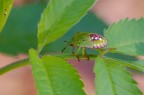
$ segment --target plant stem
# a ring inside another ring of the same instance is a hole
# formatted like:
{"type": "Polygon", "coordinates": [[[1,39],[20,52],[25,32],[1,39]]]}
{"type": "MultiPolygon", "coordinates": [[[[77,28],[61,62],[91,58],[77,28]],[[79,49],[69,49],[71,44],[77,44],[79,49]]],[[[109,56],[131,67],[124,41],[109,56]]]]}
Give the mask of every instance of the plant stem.
{"type": "MultiPolygon", "coordinates": [[[[16,68],[18,68],[22,66],[30,64],[29,63],[29,59],[25,59],[23,60],[17,61],[6,66],[1,68],[0,71],[0,75],[1,75],[16,68]]],[[[64,54],[59,54],[57,55],[52,55],[54,56],[65,59],[73,59],[78,58],[74,55],[70,55],[66,54],[68,55],[64,54]]],[[[88,55],[91,60],[93,60],[98,56],[95,55],[88,55]]],[[[87,59],[85,58],[81,55],[78,57],[81,59],[87,59]]]]}
{"type": "MultiPolygon", "coordinates": [[[[64,54],[60,54],[58,55],[53,55],[53,56],[65,59],[76,59],[77,57],[77,55],[72,55],[64,54]]],[[[88,54],[88,55],[91,61],[92,60],[96,60],[94,59],[98,56],[96,55],[88,54]]],[[[82,55],[78,55],[79,58],[82,59],[88,59],[82,55]]]]}
{"type": "Polygon", "coordinates": [[[0,75],[1,75],[9,71],[22,66],[29,64],[28,59],[24,59],[24,60],[17,61],[4,67],[0,69],[0,75]]]}

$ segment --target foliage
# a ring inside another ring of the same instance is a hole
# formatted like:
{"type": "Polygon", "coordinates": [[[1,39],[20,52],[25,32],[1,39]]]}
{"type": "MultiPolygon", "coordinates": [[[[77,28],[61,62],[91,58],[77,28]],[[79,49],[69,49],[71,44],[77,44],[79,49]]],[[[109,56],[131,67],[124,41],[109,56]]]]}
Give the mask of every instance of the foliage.
{"type": "MultiPolygon", "coordinates": [[[[49,48],[49,44],[63,36],[68,30],[82,18],[91,7],[94,4],[95,0],[67,0],[69,1],[61,0],[50,0],[48,4],[42,13],[38,26],[38,42],[37,49],[29,49],[29,64],[31,64],[34,78],[39,94],[40,95],[85,95],[85,93],[82,88],[83,88],[83,84],[76,70],[67,62],[62,58],[71,58],[71,55],[60,55],[61,54],[53,55],[45,55],[41,57],[40,53],[47,44],[49,48]]],[[[109,26],[105,31],[104,35],[108,40],[108,46],[103,49],[98,50],[99,54],[94,56],[95,64],[94,69],[93,69],[96,77],[95,79],[96,91],[96,95],[142,95],[142,94],[138,87],[136,81],[132,77],[127,68],[127,67],[144,72],[144,60],[138,61],[132,61],[128,60],[128,61],[117,58],[110,57],[105,55],[107,53],[118,53],[131,56],[135,56],[144,55],[143,47],[144,45],[144,40],[143,36],[144,34],[143,30],[144,23],[144,19],[140,19],[138,20],[134,19],[130,20],[129,19],[125,19],[120,21],[109,26]]],[[[0,74],[2,74],[11,69],[14,69],[19,62],[16,64],[12,64],[1,69],[0,74]]],[[[39,14],[43,8],[42,6],[39,11],[35,12],[37,15],[37,19],[39,18],[38,14],[39,14]]],[[[23,64],[27,64],[27,61],[22,61],[21,67],[23,64]]],[[[33,37],[31,42],[36,42],[33,37]]],[[[38,21],[34,18],[35,23],[38,21]]],[[[1,20],[0,23],[5,24],[1,20]]],[[[27,48],[31,48],[30,44],[27,48]]],[[[26,35],[25,40],[28,35],[26,35]]],[[[92,57],[90,55],[90,60],[92,57]]],[[[31,7],[27,7],[28,9],[31,7]]],[[[24,49],[20,50],[21,51],[24,49]]]]}
{"type": "Polygon", "coordinates": [[[82,88],[83,84],[82,83],[79,79],[80,78],[75,69],[63,59],[51,56],[44,56],[42,59],[38,58],[38,55],[36,51],[32,49],[31,49],[29,53],[30,57],[30,62],[32,66],[33,71],[33,75],[34,75],[37,87],[38,87],[39,95],[85,95],[85,93],[82,88]],[[67,89],[67,87],[71,88],[75,88],[73,89],[67,89]],[[72,76],[69,76],[70,75],[72,76]],[[70,81],[72,82],[69,82],[70,81]]]}
{"type": "Polygon", "coordinates": [[[126,19],[122,20],[117,23],[112,24],[107,30],[105,33],[105,37],[108,39],[109,43],[107,47],[108,48],[116,48],[116,51],[121,52],[125,54],[137,56],[140,55],[144,55],[144,51],[143,49],[144,45],[144,41],[143,37],[144,33],[143,31],[144,29],[143,25],[144,21],[144,19],[140,19],[138,20],[134,19],[130,20],[129,19],[126,19]],[[119,35],[121,36],[118,36],[119,35]]]}
{"type": "Polygon", "coordinates": [[[44,46],[53,41],[59,38],[64,35],[64,33],[70,29],[75,23],[79,21],[81,17],[85,15],[88,9],[91,7],[95,0],[76,0],[68,0],[66,3],[65,0],[60,0],[58,1],[54,0],[50,0],[48,6],[47,6],[42,14],[41,19],[38,25],[38,51],[40,52],[43,48],[44,46]],[[86,5],[84,6],[79,6],[81,5],[86,5]]]}
{"type": "Polygon", "coordinates": [[[0,32],[1,32],[9,15],[10,12],[13,4],[13,0],[0,0],[0,32]]]}
{"type": "Polygon", "coordinates": [[[96,63],[97,63],[94,68],[94,71],[96,75],[97,76],[95,80],[96,90],[96,95],[106,95],[108,92],[108,95],[142,95],[141,91],[137,88],[136,83],[132,78],[131,74],[127,71],[125,67],[119,63],[117,63],[111,60],[110,62],[110,60],[108,61],[100,57],[97,57],[96,59],[96,63]],[[104,78],[105,80],[105,81],[103,80],[104,78]]]}

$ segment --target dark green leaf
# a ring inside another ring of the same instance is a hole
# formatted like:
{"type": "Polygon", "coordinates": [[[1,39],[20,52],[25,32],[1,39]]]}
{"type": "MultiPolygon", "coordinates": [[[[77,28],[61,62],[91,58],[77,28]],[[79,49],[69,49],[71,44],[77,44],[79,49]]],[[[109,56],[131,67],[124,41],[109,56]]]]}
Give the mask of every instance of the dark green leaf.
{"type": "Polygon", "coordinates": [[[96,1],[94,0],[66,0],[68,1],[62,0],[50,0],[48,5],[46,9],[44,11],[41,17],[41,19],[38,26],[38,51],[41,51],[45,45],[59,38],[65,34],[74,24],[80,20],[81,17],[85,15],[88,10],[93,4],[96,1]]]}
{"type": "Polygon", "coordinates": [[[1,32],[5,24],[5,22],[6,22],[10,12],[13,4],[13,0],[0,0],[0,32],[1,32]]]}
{"type": "Polygon", "coordinates": [[[131,74],[121,65],[114,62],[115,61],[104,62],[106,61],[102,58],[98,57],[97,56],[96,61],[94,68],[94,71],[96,75],[95,83],[96,87],[96,95],[142,95],[141,91],[137,88],[136,83],[132,78],[131,74]]]}
{"type": "Polygon", "coordinates": [[[144,55],[144,36],[143,38],[144,32],[144,19],[135,20],[135,19],[130,20],[126,19],[124,20],[122,20],[117,23],[115,23],[109,26],[108,30],[105,32],[105,36],[108,40],[108,43],[107,48],[116,48],[116,51],[125,53],[125,54],[137,56],[138,55],[144,55]]]}

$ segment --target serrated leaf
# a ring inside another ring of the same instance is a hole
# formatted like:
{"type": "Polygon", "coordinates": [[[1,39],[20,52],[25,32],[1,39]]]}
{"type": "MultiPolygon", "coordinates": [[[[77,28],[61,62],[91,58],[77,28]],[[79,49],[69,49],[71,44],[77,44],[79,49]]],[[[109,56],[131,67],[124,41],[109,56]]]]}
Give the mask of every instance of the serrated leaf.
{"type": "Polygon", "coordinates": [[[74,24],[80,20],[81,17],[85,15],[88,10],[93,4],[96,1],[94,0],[62,0],[50,0],[48,5],[45,9],[41,17],[41,19],[38,26],[38,51],[41,51],[45,45],[59,38],[65,34],[74,24]]]}
{"type": "Polygon", "coordinates": [[[137,88],[136,83],[132,78],[131,74],[127,71],[126,70],[123,66],[116,63],[112,61],[111,62],[107,62],[102,58],[98,57],[97,56],[96,61],[94,68],[94,71],[96,75],[95,83],[96,87],[96,95],[142,95],[141,91],[137,88]]]}
{"type": "Polygon", "coordinates": [[[51,84],[48,76],[44,65],[43,64],[42,60],[38,58],[38,55],[36,51],[32,49],[30,50],[29,51],[30,64],[32,65],[32,70],[35,81],[38,91],[39,95],[53,95],[54,92],[52,88],[51,89],[51,84]]]}
{"type": "Polygon", "coordinates": [[[1,32],[6,22],[10,12],[13,4],[13,0],[0,0],[0,32],[1,32]]]}
{"type": "Polygon", "coordinates": [[[85,95],[85,93],[82,88],[83,86],[83,85],[79,78],[80,78],[75,69],[68,63],[63,59],[61,59],[56,57],[50,56],[44,56],[41,61],[41,59],[39,59],[37,54],[36,51],[30,50],[30,62],[32,66],[33,74],[35,79],[36,85],[38,89],[39,95],[85,95]]]}
{"type": "Polygon", "coordinates": [[[108,30],[105,32],[105,36],[108,40],[108,43],[107,48],[116,48],[116,51],[125,53],[125,54],[137,56],[138,55],[144,55],[144,36],[143,38],[144,32],[144,19],[138,19],[140,20],[132,19],[133,20],[124,19],[126,20],[122,20],[117,23],[115,23],[109,26],[108,30]]]}
{"type": "Polygon", "coordinates": [[[42,58],[43,61],[46,69],[49,75],[50,80],[52,80],[51,83],[52,81],[53,88],[57,94],[55,95],[85,95],[85,92],[83,90],[83,84],[80,79],[80,76],[79,76],[77,71],[75,70],[73,66],[68,63],[63,59],[51,56],[46,56],[42,58]],[[58,89],[55,89],[56,88],[58,89]]]}
{"type": "Polygon", "coordinates": [[[140,71],[144,72],[144,60],[132,61],[126,61],[112,58],[105,58],[106,60],[111,62],[112,61],[118,64],[120,64],[124,66],[126,66],[132,68],[136,70],[140,70],[140,71]]]}

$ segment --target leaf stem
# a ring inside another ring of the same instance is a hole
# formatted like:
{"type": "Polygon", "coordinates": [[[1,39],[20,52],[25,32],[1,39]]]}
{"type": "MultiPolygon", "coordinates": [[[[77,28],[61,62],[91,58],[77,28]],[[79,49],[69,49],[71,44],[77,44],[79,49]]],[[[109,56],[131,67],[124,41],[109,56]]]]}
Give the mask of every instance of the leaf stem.
{"type": "MultiPolygon", "coordinates": [[[[78,57],[81,59],[88,59],[82,55],[72,55],[64,54],[60,54],[58,55],[53,55],[53,56],[65,59],[76,59],[78,57]]],[[[97,56],[98,55],[88,54],[90,60],[95,60],[95,59],[97,56]]]]}
{"type": "Polygon", "coordinates": [[[29,64],[28,59],[22,59],[24,60],[17,61],[13,63],[1,68],[0,71],[0,75],[1,75],[16,68],[26,65],[28,65],[29,64]]]}
{"type": "MultiPolygon", "coordinates": [[[[22,59],[24,60],[17,61],[6,66],[1,68],[0,71],[0,75],[7,73],[7,72],[20,67],[23,66],[30,64],[29,63],[29,59],[22,59]]],[[[60,58],[69,59],[73,59],[78,58],[74,55],[63,54],[60,54],[56,55],[52,55],[60,58]]],[[[93,60],[98,56],[95,55],[88,55],[91,60],[93,60]]],[[[79,55],[79,58],[82,59],[87,59],[81,55],[79,55]]]]}

